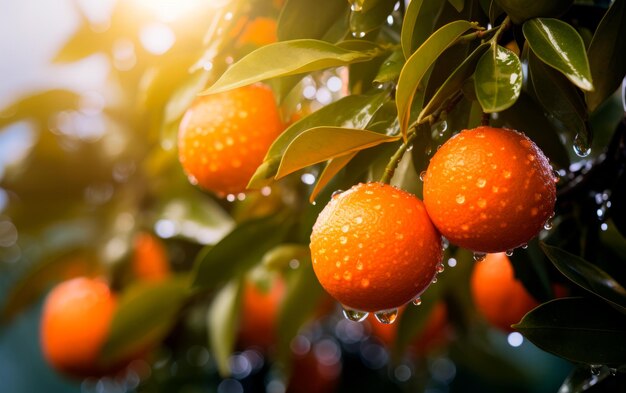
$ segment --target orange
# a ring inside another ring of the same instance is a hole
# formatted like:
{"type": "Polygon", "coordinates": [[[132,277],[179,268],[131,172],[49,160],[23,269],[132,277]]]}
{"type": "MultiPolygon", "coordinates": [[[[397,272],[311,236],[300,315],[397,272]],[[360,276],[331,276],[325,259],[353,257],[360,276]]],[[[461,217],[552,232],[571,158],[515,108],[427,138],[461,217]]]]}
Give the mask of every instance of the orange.
{"type": "Polygon", "coordinates": [[[282,124],[272,91],[266,85],[257,84],[211,95],[198,97],[184,115],[179,127],[178,141],[179,159],[191,182],[207,190],[223,196],[244,191],[250,178],[262,161],[271,144],[282,130],[282,124]]]}
{"type": "Polygon", "coordinates": [[[547,158],[537,146],[523,134],[513,130],[485,126],[463,131],[450,139],[438,150],[431,160],[424,178],[424,203],[433,222],[444,237],[454,244],[481,253],[506,251],[523,245],[536,235],[553,214],[556,197],[555,176],[547,158]]]}
{"type": "Polygon", "coordinates": [[[278,316],[280,305],[285,295],[286,288],[285,283],[282,278],[278,278],[272,279],[268,288],[263,288],[251,281],[246,281],[243,292],[243,299],[239,338],[240,343],[245,347],[256,346],[266,350],[276,343],[276,323],[278,316]]]}
{"type": "Polygon", "coordinates": [[[395,309],[414,299],[428,287],[437,273],[437,267],[441,262],[442,256],[441,237],[431,222],[421,201],[412,194],[383,183],[361,183],[340,194],[335,194],[319,215],[313,228],[310,244],[314,270],[320,283],[330,295],[347,308],[362,311],[372,312],[395,309]]]}
{"type": "Polygon", "coordinates": [[[474,302],[477,309],[491,325],[508,332],[513,331],[511,325],[519,322],[524,315],[539,304],[528,292],[520,281],[515,278],[513,268],[508,257],[503,253],[488,254],[484,260],[475,264],[471,277],[471,290],[474,302]]]}
{"type": "Polygon", "coordinates": [[[277,24],[275,20],[267,17],[258,17],[247,24],[237,41],[238,44],[253,44],[257,46],[261,46],[276,42],[277,40],[277,24]]]}
{"type": "Polygon", "coordinates": [[[167,253],[163,244],[158,238],[146,232],[141,232],[136,235],[134,239],[134,253],[132,261],[132,266],[136,277],[149,281],[158,281],[162,280],[170,275],[167,253]]]}
{"type": "MultiPolygon", "coordinates": [[[[447,316],[447,309],[445,303],[439,302],[432,309],[423,328],[411,343],[409,348],[420,354],[426,354],[442,346],[447,342],[450,331],[447,316]]],[[[396,338],[398,326],[397,324],[390,325],[377,323],[370,315],[369,319],[372,327],[372,334],[388,346],[392,346],[396,338]]]]}
{"type": "Polygon", "coordinates": [[[40,328],[40,335],[43,353],[47,361],[56,369],[69,375],[78,377],[103,375],[107,371],[102,365],[98,364],[99,353],[107,337],[116,306],[116,299],[105,282],[101,280],[81,277],[66,281],[54,287],[45,300],[40,328]]]}

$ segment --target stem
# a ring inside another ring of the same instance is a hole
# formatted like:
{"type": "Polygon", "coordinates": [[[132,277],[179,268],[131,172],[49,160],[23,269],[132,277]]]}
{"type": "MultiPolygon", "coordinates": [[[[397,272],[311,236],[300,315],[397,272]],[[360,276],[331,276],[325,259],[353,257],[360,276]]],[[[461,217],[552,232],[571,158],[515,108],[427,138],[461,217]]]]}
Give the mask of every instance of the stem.
{"type": "Polygon", "coordinates": [[[383,175],[379,181],[388,185],[395,172],[397,166],[402,157],[417,135],[414,128],[408,132],[406,140],[400,146],[390,159],[390,160],[385,169],[383,175]]]}
{"type": "Polygon", "coordinates": [[[500,38],[504,31],[505,31],[509,28],[511,24],[510,18],[507,14],[507,16],[502,23],[497,29],[497,30],[495,34],[490,40],[493,44],[494,46],[498,42],[500,38]]]}

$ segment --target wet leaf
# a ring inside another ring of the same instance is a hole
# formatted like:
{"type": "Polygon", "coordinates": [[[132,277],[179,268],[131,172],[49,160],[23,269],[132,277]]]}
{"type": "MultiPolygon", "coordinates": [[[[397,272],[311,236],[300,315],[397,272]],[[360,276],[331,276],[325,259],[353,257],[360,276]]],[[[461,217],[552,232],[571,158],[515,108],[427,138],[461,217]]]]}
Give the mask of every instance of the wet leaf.
{"type": "Polygon", "coordinates": [[[257,82],[281,76],[300,74],[332,67],[342,66],[358,62],[368,61],[385,54],[387,50],[381,47],[370,45],[369,49],[364,51],[352,50],[322,41],[310,39],[301,39],[289,41],[279,42],[264,46],[252,52],[231,66],[209,89],[205,90],[200,94],[212,94],[248,85],[257,82]]]}
{"type": "Polygon", "coordinates": [[[358,150],[347,154],[330,159],[320,174],[314,188],[311,193],[309,197],[309,202],[313,203],[318,195],[337,173],[347,165],[358,153],[358,150]]]}
{"type": "Polygon", "coordinates": [[[427,73],[430,67],[443,52],[447,48],[454,44],[456,40],[466,31],[476,26],[468,21],[457,20],[442,27],[430,36],[411,56],[407,61],[402,69],[398,82],[396,94],[396,103],[398,111],[398,117],[400,121],[400,128],[404,137],[408,129],[412,103],[418,89],[423,90],[420,86],[420,84],[427,73]]]}
{"type": "Polygon", "coordinates": [[[476,95],[485,113],[500,112],[509,108],[516,102],[521,92],[523,78],[521,62],[515,53],[499,45],[492,45],[482,56],[477,64],[474,79],[476,95]]]}
{"type": "Polygon", "coordinates": [[[290,228],[284,214],[249,220],[240,224],[216,245],[208,247],[205,251],[199,253],[194,264],[194,271],[192,275],[192,284],[195,288],[208,290],[213,289],[218,285],[227,281],[238,273],[244,272],[262,260],[264,254],[283,240],[290,228]]]}
{"type": "Polygon", "coordinates": [[[337,20],[346,16],[349,11],[349,6],[347,1],[326,0],[313,1],[307,0],[288,0],[284,5],[281,11],[278,21],[277,33],[279,40],[283,41],[306,38],[317,39],[323,39],[328,30],[335,24],[337,20]]]}
{"type": "Polygon", "coordinates": [[[443,1],[435,0],[414,0],[409,2],[406,10],[401,32],[401,43],[404,56],[407,60],[416,49],[422,45],[430,35],[434,29],[437,15],[440,13],[442,8],[445,4],[443,1]]]}
{"type": "Polygon", "coordinates": [[[402,68],[404,64],[404,56],[401,50],[396,50],[384,61],[379,70],[374,80],[375,83],[384,83],[394,81],[399,77],[402,68]]]}
{"type": "Polygon", "coordinates": [[[392,12],[396,1],[384,0],[380,0],[373,2],[368,3],[374,3],[371,9],[363,10],[357,12],[353,11],[350,15],[350,30],[354,36],[359,37],[380,27],[387,20],[387,16],[392,12]]]}
{"type": "Polygon", "coordinates": [[[236,278],[223,287],[216,295],[211,305],[207,314],[207,323],[210,347],[215,358],[219,372],[222,377],[226,377],[230,375],[230,369],[229,358],[234,350],[238,328],[238,322],[241,299],[242,287],[241,278],[236,278]]]}
{"type": "Polygon", "coordinates": [[[322,126],[335,126],[355,128],[364,128],[379,108],[388,98],[385,91],[371,95],[350,95],[326,106],[298,121],[285,130],[274,142],[267,153],[263,163],[257,170],[250,181],[249,188],[259,188],[268,183],[268,179],[273,179],[276,174],[284,153],[291,142],[303,132],[311,128],[322,126]]]}
{"type": "Polygon", "coordinates": [[[489,47],[489,43],[484,43],[475,49],[453,72],[448,78],[439,88],[434,95],[421,112],[418,117],[418,121],[433,113],[439,108],[455,93],[462,89],[464,83],[475,71],[476,65],[483,54],[489,47]]]}
{"type": "Polygon", "coordinates": [[[614,1],[598,26],[587,52],[591,73],[594,83],[594,90],[586,93],[586,99],[591,113],[615,91],[626,74],[626,31],[626,1],[614,1]]]}
{"type": "Polygon", "coordinates": [[[597,296],[622,312],[626,314],[626,289],[602,269],[590,263],[579,257],[559,248],[542,243],[541,246],[544,252],[561,273],[579,286],[597,296]]]}
{"type": "Polygon", "coordinates": [[[583,90],[590,91],[594,89],[588,60],[583,41],[577,31],[570,25],[560,20],[548,18],[537,18],[525,22],[523,26],[523,33],[532,51],[545,63],[564,74],[570,81],[583,90]]]}
{"type": "Polygon", "coordinates": [[[618,365],[626,363],[626,316],[619,313],[605,303],[591,298],[560,298],[545,303],[537,307],[524,316],[519,324],[512,325],[535,345],[544,350],[571,361],[579,363],[611,365],[618,365]]]}
{"type": "Polygon", "coordinates": [[[118,306],[113,318],[110,331],[101,353],[101,357],[105,363],[112,364],[152,348],[167,335],[174,324],[178,313],[190,294],[188,276],[174,276],[165,280],[157,282],[140,282],[125,290],[119,299],[118,306]]]}
{"type": "Polygon", "coordinates": [[[360,129],[333,127],[317,127],[305,131],[296,137],[289,145],[285,151],[276,175],[276,179],[280,178],[308,166],[350,153],[369,148],[383,143],[394,142],[400,138],[379,133],[360,129]]]}

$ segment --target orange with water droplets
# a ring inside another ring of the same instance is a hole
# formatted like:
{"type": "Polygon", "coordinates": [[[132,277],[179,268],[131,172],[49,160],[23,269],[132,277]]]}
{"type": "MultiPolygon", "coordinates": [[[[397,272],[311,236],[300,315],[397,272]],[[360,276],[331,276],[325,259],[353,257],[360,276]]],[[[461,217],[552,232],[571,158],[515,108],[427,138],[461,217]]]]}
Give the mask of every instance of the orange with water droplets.
{"type": "Polygon", "coordinates": [[[206,190],[211,191],[221,196],[245,191],[248,181],[262,161],[271,144],[283,129],[282,124],[272,91],[266,85],[256,84],[211,95],[198,97],[184,115],[179,128],[178,139],[179,159],[191,182],[206,190]]]}
{"type": "Polygon", "coordinates": [[[530,294],[519,280],[515,278],[514,271],[510,261],[505,253],[488,254],[484,260],[475,264],[470,283],[472,296],[476,307],[480,314],[493,326],[507,332],[513,331],[511,325],[519,322],[524,315],[539,304],[530,294]]]}
{"type": "Polygon", "coordinates": [[[464,130],[443,144],[431,160],[424,178],[424,203],[434,224],[451,243],[477,252],[491,253],[504,251],[521,246],[537,235],[547,221],[553,214],[556,198],[555,176],[548,160],[540,149],[525,135],[513,130],[483,126],[470,130],[464,130]]]}
{"type": "Polygon", "coordinates": [[[435,277],[437,266],[442,260],[441,237],[431,222],[421,201],[412,194],[383,183],[361,183],[342,193],[334,195],[319,215],[312,231],[310,245],[314,270],[318,279],[325,290],[345,307],[356,310],[372,312],[397,308],[411,301],[425,290],[435,277]]]}
{"type": "Polygon", "coordinates": [[[100,352],[109,332],[110,326],[117,304],[116,298],[107,285],[103,280],[80,277],[62,283],[53,288],[45,300],[40,328],[40,336],[43,354],[45,358],[56,370],[75,377],[98,376],[106,374],[110,369],[99,362],[100,352]]]}

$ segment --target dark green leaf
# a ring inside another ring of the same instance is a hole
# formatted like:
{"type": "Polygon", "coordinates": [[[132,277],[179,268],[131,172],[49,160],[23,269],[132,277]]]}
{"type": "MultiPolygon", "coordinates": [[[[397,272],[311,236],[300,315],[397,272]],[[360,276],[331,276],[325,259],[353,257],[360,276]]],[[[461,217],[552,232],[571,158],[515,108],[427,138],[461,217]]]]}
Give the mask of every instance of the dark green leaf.
{"type": "Polygon", "coordinates": [[[498,118],[492,120],[492,125],[509,127],[523,132],[536,143],[551,161],[563,168],[569,168],[569,157],[568,152],[560,141],[558,132],[545,116],[541,107],[530,98],[526,94],[522,93],[514,106],[498,114],[498,118]]]}
{"type": "Polygon", "coordinates": [[[379,83],[384,83],[394,81],[399,77],[402,68],[404,64],[404,56],[401,50],[396,50],[384,61],[379,70],[375,78],[374,77],[374,82],[379,83]]]}
{"type": "Polygon", "coordinates": [[[539,17],[558,16],[568,9],[573,2],[573,0],[553,0],[545,1],[523,0],[494,0],[511,18],[514,23],[520,24],[526,20],[539,17]]]}
{"type": "Polygon", "coordinates": [[[313,203],[319,194],[338,172],[342,169],[357,155],[358,151],[356,151],[347,154],[330,159],[319,176],[316,184],[309,197],[309,202],[313,203]]]}
{"type": "Polygon", "coordinates": [[[350,153],[369,148],[383,143],[394,142],[400,138],[366,130],[335,127],[317,127],[305,131],[298,135],[289,145],[285,151],[275,177],[278,179],[305,167],[350,153]]]}
{"type": "Polygon", "coordinates": [[[422,45],[430,35],[434,28],[437,17],[445,3],[438,0],[413,0],[408,4],[402,26],[401,37],[402,48],[405,58],[408,59],[418,47],[422,45]]]}
{"type": "Polygon", "coordinates": [[[523,78],[522,73],[522,65],[517,55],[508,49],[498,45],[491,45],[488,51],[482,55],[476,66],[474,79],[476,95],[485,113],[500,112],[509,108],[516,102],[521,92],[523,78]]]}
{"type": "Polygon", "coordinates": [[[586,97],[590,112],[594,111],[601,103],[615,91],[626,74],[626,31],[626,0],[616,0],[610,7],[597,28],[587,52],[591,73],[594,83],[594,90],[586,93],[586,97]]]}
{"type": "Polygon", "coordinates": [[[604,300],[624,313],[626,313],[626,289],[623,287],[602,269],[588,262],[581,258],[559,248],[542,243],[541,246],[545,253],[559,271],[579,286],[604,300]]]}
{"type": "Polygon", "coordinates": [[[434,95],[421,112],[418,117],[418,121],[433,113],[445,103],[452,95],[461,90],[466,79],[470,77],[473,73],[480,57],[489,47],[489,43],[484,43],[477,48],[462,62],[439,88],[434,95]]]}
{"type": "Polygon", "coordinates": [[[520,323],[513,326],[538,347],[546,351],[574,362],[591,364],[618,365],[626,363],[626,316],[617,312],[603,302],[590,298],[561,298],[544,303],[531,311],[523,317],[520,323]]]}
{"type": "Polygon", "coordinates": [[[254,174],[249,184],[249,188],[259,188],[264,185],[275,176],[284,153],[291,142],[303,132],[311,128],[322,126],[335,126],[357,128],[364,128],[368,123],[374,114],[388,98],[384,91],[373,95],[350,95],[326,106],[298,121],[285,130],[274,142],[267,153],[263,163],[254,174]]]}
{"type": "Polygon", "coordinates": [[[449,3],[455,8],[457,12],[462,12],[465,4],[465,0],[448,0],[449,3]]]}
{"type": "Polygon", "coordinates": [[[219,372],[222,377],[226,377],[230,375],[230,369],[229,358],[234,349],[236,338],[241,298],[242,286],[240,278],[236,278],[223,287],[216,295],[207,314],[207,324],[209,336],[209,341],[212,352],[215,357],[219,372]]]}
{"type": "Polygon", "coordinates": [[[523,33],[532,51],[545,63],[561,72],[577,86],[582,89],[588,91],[594,90],[589,64],[582,39],[576,30],[570,25],[560,20],[548,18],[537,18],[527,21],[523,26],[523,33]]]}
{"type": "Polygon", "coordinates": [[[328,30],[335,24],[337,20],[345,16],[348,12],[349,6],[346,1],[326,0],[313,1],[307,0],[288,0],[282,8],[278,22],[277,33],[279,40],[284,41],[296,39],[310,38],[315,39],[323,39],[328,30]]]}
{"type": "Polygon", "coordinates": [[[175,276],[166,280],[157,282],[140,282],[129,288],[122,294],[112,322],[110,331],[101,353],[104,363],[113,364],[152,347],[164,338],[176,321],[176,317],[189,294],[189,284],[187,276],[175,276]]]}
{"type": "Polygon", "coordinates": [[[341,46],[331,44],[327,42],[309,39],[296,40],[280,42],[264,46],[252,52],[231,66],[209,89],[205,90],[200,94],[212,94],[247,85],[257,82],[281,76],[293,75],[370,60],[374,58],[386,54],[387,50],[381,47],[370,45],[368,50],[363,51],[351,50],[341,46]]]}
{"type": "Polygon", "coordinates": [[[599,375],[591,372],[590,365],[582,364],[576,367],[566,379],[558,390],[558,393],[581,393],[588,390],[592,386],[600,382],[611,374],[609,372],[599,375]]]}
{"type": "Polygon", "coordinates": [[[386,22],[387,17],[393,10],[396,1],[390,0],[376,0],[378,1],[368,3],[375,3],[371,9],[351,12],[350,17],[350,30],[352,34],[358,37],[363,36],[367,33],[376,29],[386,22]]]}
{"type": "Polygon", "coordinates": [[[289,361],[291,353],[290,346],[293,339],[298,333],[299,329],[311,318],[324,292],[315,275],[312,267],[310,256],[305,259],[300,259],[300,267],[290,275],[284,300],[281,304],[278,316],[278,346],[279,358],[285,361],[289,361]]]}
{"type": "MultiPolygon", "coordinates": [[[[529,67],[534,92],[541,103],[547,111],[564,124],[566,129],[570,131],[573,135],[579,135],[584,136],[590,134],[585,124],[586,118],[586,110],[585,105],[577,90],[568,80],[555,70],[546,66],[532,52],[528,55],[529,67]]],[[[588,135],[585,139],[591,139],[588,135]]]]}
{"type": "Polygon", "coordinates": [[[415,52],[407,61],[402,69],[399,79],[396,94],[396,102],[401,131],[405,136],[408,129],[412,103],[420,84],[432,65],[439,56],[443,53],[445,49],[454,44],[456,40],[467,30],[475,27],[475,25],[467,21],[458,20],[450,23],[442,27],[430,36],[415,52]]]}
{"type": "Polygon", "coordinates": [[[199,254],[194,264],[194,272],[192,282],[193,287],[203,289],[213,289],[218,285],[227,281],[238,273],[242,273],[261,261],[264,254],[283,240],[290,227],[283,216],[272,216],[252,220],[242,223],[216,245],[199,254]]]}

